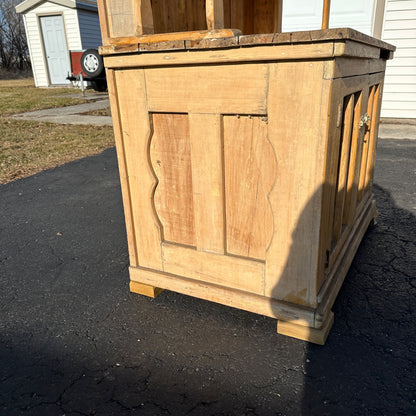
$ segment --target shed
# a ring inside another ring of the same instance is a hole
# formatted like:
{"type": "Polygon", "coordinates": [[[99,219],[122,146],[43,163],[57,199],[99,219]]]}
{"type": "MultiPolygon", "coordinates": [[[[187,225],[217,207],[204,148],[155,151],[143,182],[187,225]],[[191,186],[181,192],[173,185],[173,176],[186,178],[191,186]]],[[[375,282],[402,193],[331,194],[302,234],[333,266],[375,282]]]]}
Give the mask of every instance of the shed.
{"type": "Polygon", "coordinates": [[[23,15],[24,22],[35,83],[36,87],[44,87],[56,85],[64,85],[70,83],[66,78],[70,70],[70,62],[69,51],[79,51],[92,48],[97,49],[101,44],[101,37],[96,0],[26,0],[15,7],[16,11],[23,15]]]}

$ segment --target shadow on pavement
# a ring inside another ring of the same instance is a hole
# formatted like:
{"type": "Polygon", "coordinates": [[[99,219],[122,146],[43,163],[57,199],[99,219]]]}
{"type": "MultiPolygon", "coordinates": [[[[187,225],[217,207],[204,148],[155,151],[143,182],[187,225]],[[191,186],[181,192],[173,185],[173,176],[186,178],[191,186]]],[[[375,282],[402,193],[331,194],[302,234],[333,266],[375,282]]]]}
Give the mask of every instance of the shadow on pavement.
{"type": "Polygon", "coordinates": [[[387,191],[378,186],[374,186],[374,191],[380,213],[377,226],[369,228],[356,255],[333,309],[335,316],[334,325],[324,348],[310,344],[307,349],[303,408],[302,415],[407,415],[416,414],[416,327],[415,323],[416,303],[416,250],[415,241],[416,219],[413,214],[396,206],[387,191]]]}
{"type": "Polygon", "coordinates": [[[376,188],[380,216],[379,225],[367,233],[334,307],[335,323],[324,348],[276,334],[276,320],[166,291],[154,300],[128,293],[128,257],[115,152],[112,148],[97,156],[85,159],[0,187],[0,379],[0,415],[132,415],[299,415],[410,414],[415,411],[415,281],[410,272],[415,258],[414,243],[415,217],[406,211],[395,207],[387,192],[380,187],[376,188]]]}

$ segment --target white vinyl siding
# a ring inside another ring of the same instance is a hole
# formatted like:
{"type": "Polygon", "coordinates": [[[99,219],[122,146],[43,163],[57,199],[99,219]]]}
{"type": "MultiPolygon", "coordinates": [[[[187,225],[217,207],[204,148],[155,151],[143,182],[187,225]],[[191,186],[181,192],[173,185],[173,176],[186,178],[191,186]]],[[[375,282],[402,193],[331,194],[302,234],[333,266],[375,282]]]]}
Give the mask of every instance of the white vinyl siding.
{"type": "MultiPolygon", "coordinates": [[[[367,34],[371,35],[372,31],[372,23],[374,0],[332,0],[331,3],[329,27],[333,28],[338,27],[350,27],[367,34]]],[[[284,32],[321,29],[322,15],[323,0],[287,0],[283,2],[282,28],[284,32]]]]}
{"type": "Polygon", "coordinates": [[[102,45],[101,36],[100,26],[99,21],[98,14],[96,13],[83,10],[78,10],[78,14],[79,26],[81,35],[82,43],[82,49],[89,49],[91,48],[98,49],[98,47],[102,45]]]}
{"type": "Polygon", "coordinates": [[[387,66],[381,116],[388,118],[416,118],[416,0],[386,0],[386,7],[383,31],[383,40],[392,44],[397,47],[393,60],[387,62],[387,66]]]}

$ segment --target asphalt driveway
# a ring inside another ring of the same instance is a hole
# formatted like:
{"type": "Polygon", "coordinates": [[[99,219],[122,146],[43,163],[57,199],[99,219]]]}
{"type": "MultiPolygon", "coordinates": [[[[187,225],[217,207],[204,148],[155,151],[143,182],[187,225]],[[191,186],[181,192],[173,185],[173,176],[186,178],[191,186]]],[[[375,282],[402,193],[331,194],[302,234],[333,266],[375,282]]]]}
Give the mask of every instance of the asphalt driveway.
{"type": "Polygon", "coordinates": [[[335,322],[326,345],[322,347],[276,334],[276,320],[166,291],[154,300],[128,293],[128,257],[119,182],[114,149],[0,187],[0,415],[66,415],[265,415],[416,415],[416,217],[415,174],[416,140],[379,140],[375,182],[375,192],[380,214],[377,226],[367,232],[334,306],[335,322]]]}

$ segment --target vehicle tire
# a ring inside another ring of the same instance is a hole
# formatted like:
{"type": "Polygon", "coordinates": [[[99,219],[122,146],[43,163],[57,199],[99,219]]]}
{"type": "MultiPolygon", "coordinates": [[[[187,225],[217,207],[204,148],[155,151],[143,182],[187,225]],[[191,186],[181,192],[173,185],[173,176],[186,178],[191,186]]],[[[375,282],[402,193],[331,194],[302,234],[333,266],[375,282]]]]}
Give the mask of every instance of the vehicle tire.
{"type": "Polygon", "coordinates": [[[105,79],[100,79],[102,80],[91,81],[91,86],[95,91],[99,92],[103,92],[107,90],[107,83],[105,79]]]}
{"type": "Polygon", "coordinates": [[[88,49],[82,54],[81,59],[81,67],[85,74],[89,77],[97,77],[101,75],[104,71],[104,65],[102,57],[99,54],[97,50],[93,49],[88,49]]]}

